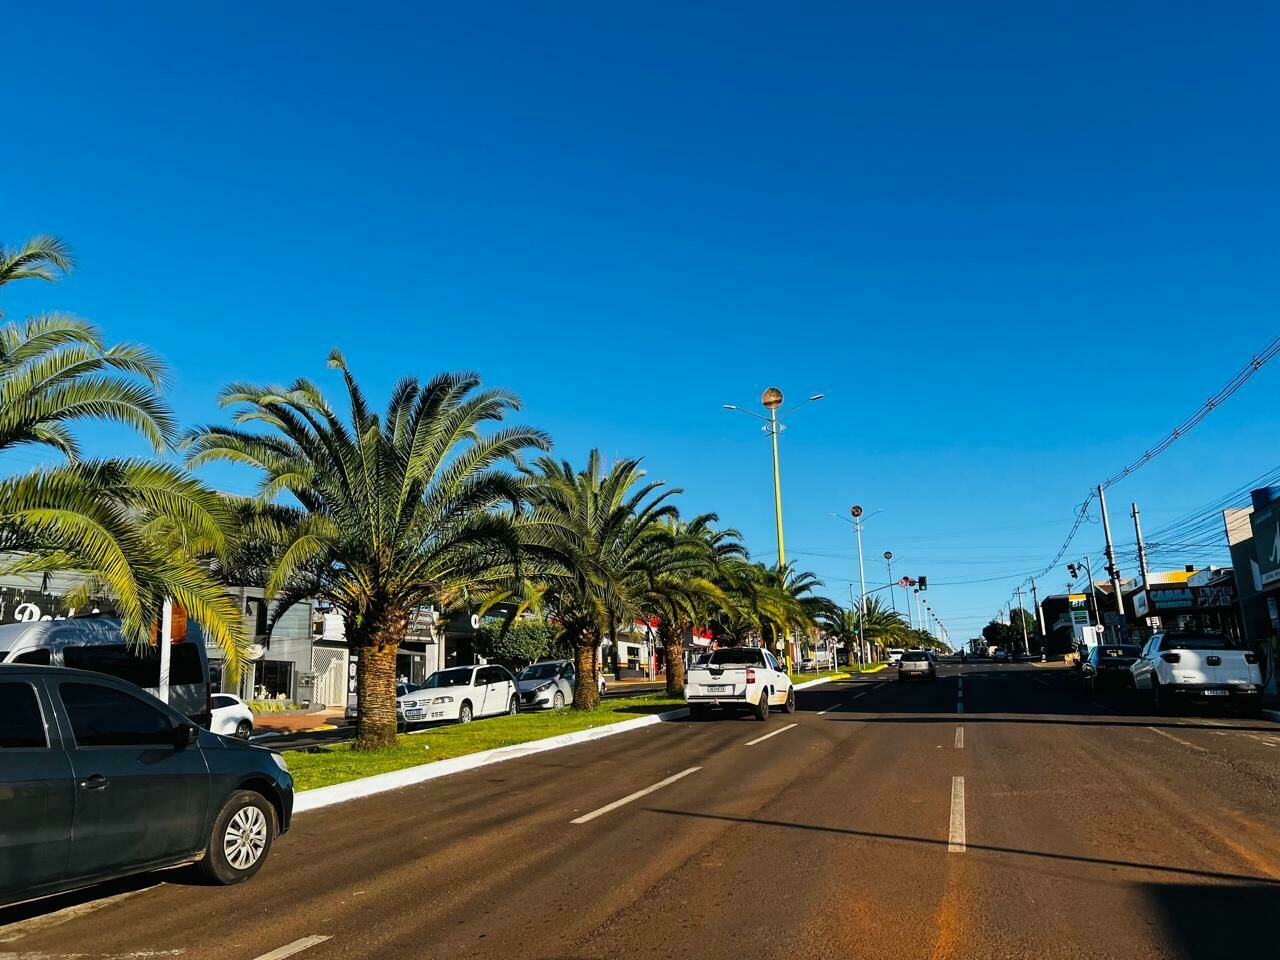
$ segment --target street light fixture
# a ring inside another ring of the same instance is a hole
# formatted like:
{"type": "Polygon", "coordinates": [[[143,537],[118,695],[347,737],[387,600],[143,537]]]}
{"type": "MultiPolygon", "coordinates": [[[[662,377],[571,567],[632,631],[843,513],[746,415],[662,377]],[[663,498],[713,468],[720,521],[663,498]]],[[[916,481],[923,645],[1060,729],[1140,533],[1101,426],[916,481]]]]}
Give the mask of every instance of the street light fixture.
{"type": "Polygon", "coordinates": [[[782,420],[807,403],[823,399],[824,393],[815,394],[780,415],[777,410],[784,403],[784,394],[779,388],[770,386],[761,394],[761,404],[770,412],[767,417],[732,404],[721,404],[724,409],[738,411],[765,422],[764,430],[771,438],[772,451],[778,561],[779,569],[785,568],[786,562],[783,523],[778,446],[778,435],[783,429],[782,420]]]}

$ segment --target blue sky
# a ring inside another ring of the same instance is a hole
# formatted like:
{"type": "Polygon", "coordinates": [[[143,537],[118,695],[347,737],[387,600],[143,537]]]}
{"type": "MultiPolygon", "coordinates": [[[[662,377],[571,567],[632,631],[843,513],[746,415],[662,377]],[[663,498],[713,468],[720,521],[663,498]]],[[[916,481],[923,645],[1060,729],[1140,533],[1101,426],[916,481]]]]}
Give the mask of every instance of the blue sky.
{"type": "MultiPolygon", "coordinates": [[[[763,557],[774,548],[768,446],[755,423],[720,406],[753,404],[770,383],[794,397],[827,394],[798,413],[782,439],[788,553],[845,599],[854,568],[846,512],[851,501],[884,511],[866,525],[868,558],[892,548],[903,572],[930,576],[932,601],[958,638],[976,633],[1022,577],[1053,557],[1085,492],[1189,414],[1277,332],[1280,11],[1272,4],[493,4],[478,5],[281,3],[247,6],[70,3],[8,11],[0,51],[14,99],[0,133],[0,239],[9,244],[47,230],[73,243],[82,265],[61,287],[11,287],[2,306],[9,317],[56,306],[95,319],[111,338],[149,342],[175,367],[172,401],[187,424],[219,418],[212,398],[228,379],[279,381],[305,374],[335,387],[323,358],[336,345],[377,395],[403,374],[472,367],[526,399],[525,419],[553,432],[559,455],[644,455],[652,473],[684,488],[689,511],[717,510],[763,557]]],[[[1139,500],[1149,527],[1175,518],[1277,465],[1274,436],[1280,369],[1267,369],[1194,433],[1113,492],[1113,522],[1127,533],[1127,501],[1139,500]]],[[[108,429],[89,438],[94,452],[135,452],[128,439],[108,429]]],[[[1086,526],[1080,550],[1097,548],[1100,528],[1086,526]]],[[[217,481],[246,490],[247,477],[228,473],[217,481]]]]}

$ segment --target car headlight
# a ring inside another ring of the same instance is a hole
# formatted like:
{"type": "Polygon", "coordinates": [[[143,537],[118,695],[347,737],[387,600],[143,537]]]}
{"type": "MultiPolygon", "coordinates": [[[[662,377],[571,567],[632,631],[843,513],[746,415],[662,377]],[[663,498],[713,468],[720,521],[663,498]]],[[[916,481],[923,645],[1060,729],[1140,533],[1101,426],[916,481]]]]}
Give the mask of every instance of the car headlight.
{"type": "Polygon", "coordinates": [[[272,751],[271,756],[278,768],[284,772],[288,772],[287,762],[281,753],[272,751]]]}
{"type": "Polygon", "coordinates": [[[546,691],[552,688],[553,684],[552,682],[547,682],[542,684],[535,688],[534,693],[541,693],[546,691]]]}
{"type": "Polygon", "coordinates": [[[454,698],[450,696],[437,696],[432,701],[433,704],[437,704],[452,703],[454,698]]]}

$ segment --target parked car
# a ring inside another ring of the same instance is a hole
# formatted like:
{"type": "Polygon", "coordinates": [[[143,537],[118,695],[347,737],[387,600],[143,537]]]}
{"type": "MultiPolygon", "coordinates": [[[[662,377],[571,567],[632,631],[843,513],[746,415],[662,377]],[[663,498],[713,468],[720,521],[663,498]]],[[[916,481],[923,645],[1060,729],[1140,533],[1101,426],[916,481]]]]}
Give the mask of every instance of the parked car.
{"type": "Polygon", "coordinates": [[[1136,645],[1095,645],[1080,665],[1080,676],[1084,689],[1091,693],[1122,689],[1132,689],[1133,683],[1131,668],[1141,652],[1136,645]]]}
{"type": "Polygon", "coordinates": [[[891,648],[887,650],[887,663],[890,665],[896,664],[901,658],[906,651],[901,648],[891,648]]]}
{"type": "Polygon", "coordinates": [[[244,740],[251,739],[254,717],[248,706],[239,698],[233,695],[219,693],[212,696],[212,719],[210,727],[211,732],[244,740]]]}
{"type": "MultiPolygon", "coordinates": [[[[158,699],[160,691],[160,657],[156,647],[140,649],[126,642],[118,619],[99,617],[13,623],[0,626],[0,663],[61,666],[98,672],[114,676],[142,689],[158,699]]],[[[198,725],[208,730],[211,723],[211,692],[208,661],[202,634],[197,624],[189,621],[185,642],[170,644],[168,703],[198,725]]]]}
{"type": "MultiPolygon", "coordinates": [[[[347,723],[353,725],[357,723],[359,718],[358,699],[353,693],[349,698],[348,702],[344,711],[344,718],[347,723]]],[[[419,688],[413,684],[402,682],[396,683],[396,698],[400,697],[419,688]]]]}
{"type": "Polygon", "coordinates": [[[771,652],[761,648],[739,647],[715,650],[706,664],[693,667],[686,678],[685,697],[689,706],[691,719],[705,719],[713,708],[729,710],[749,709],[758,720],[767,720],[772,706],[781,706],[786,713],[793,713],[796,708],[795,690],[791,680],[771,652]]]}
{"type": "Polygon", "coordinates": [[[1166,631],[1152,635],[1131,667],[1135,690],[1150,696],[1154,709],[1158,712],[1179,708],[1189,703],[1218,704],[1232,707],[1251,716],[1260,716],[1262,709],[1262,679],[1257,655],[1238,647],[1229,637],[1205,633],[1166,631]]]}
{"type": "Polygon", "coordinates": [[[452,668],[435,672],[419,687],[396,698],[397,721],[403,725],[418,723],[451,722],[467,723],[484,716],[516,713],[519,705],[516,680],[505,668],[497,665],[483,665],[452,668]]]}
{"type": "Polygon", "coordinates": [[[898,671],[897,678],[899,682],[904,682],[910,679],[920,679],[932,682],[936,681],[936,666],[928,651],[924,650],[911,650],[903,653],[898,662],[898,671]]]}
{"type": "Polygon", "coordinates": [[[293,783],[283,757],[273,751],[200,729],[185,716],[122,680],[92,672],[45,666],[2,665],[0,673],[0,906],[85,886],[139,872],[193,862],[206,880],[227,885],[248,879],[264,864],[275,838],[289,829],[293,803],[293,783]]]}
{"type": "Polygon", "coordinates": [[[560,709],[573,702],[573,694],[576,681],[576,669],[572,661],[560,660],[530,664],[516,676],[521,709],[560,709]]]}

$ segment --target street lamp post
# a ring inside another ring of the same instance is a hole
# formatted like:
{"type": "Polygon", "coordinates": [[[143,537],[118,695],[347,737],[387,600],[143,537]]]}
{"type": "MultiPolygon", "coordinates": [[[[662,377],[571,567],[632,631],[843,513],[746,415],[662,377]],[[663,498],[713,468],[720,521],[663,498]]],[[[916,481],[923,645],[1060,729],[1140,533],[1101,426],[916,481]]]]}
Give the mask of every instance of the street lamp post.
{"type": "Polygon", "coordinates": [[[863,509],[860,505],[853,505],[850,512],[853,518],[857,547],[859,570],[860,591],[859,624],[860,648],[859,652],[860,660],[865,663],[867,659],[867,641],[865,635],[866,590],[861,536],[863,509]]]}
{"type": "Polygon", "coordinates": [[[893,555],[891,551],[885,551],[883,555],[886,564],[889,589],[893,611],[897,614],[896,601],[896,595],[892,589],[895,582],[892,576],[892,563],[893,555]]]}
{"type": "MultiPolygon", "coordinates": [[[[801,406],[809,402],[822,399],[824,394],[814,394],[781,415],[777,412],[785,397],[779,388],[770,386],[761,394],[761,404],[770,412],[767,417],[731,404],[723,404],[724,409],[740,411],[765,422],[764,431],[771,436],[776,528],[779,570],[784,570],[786,565],[780,480],[780,471],[778,447],[778,435],[784,428],[782,421],[801,406]]],[[[791,660],[794,665],[797,658],[793,645],[791,660]]]]}

